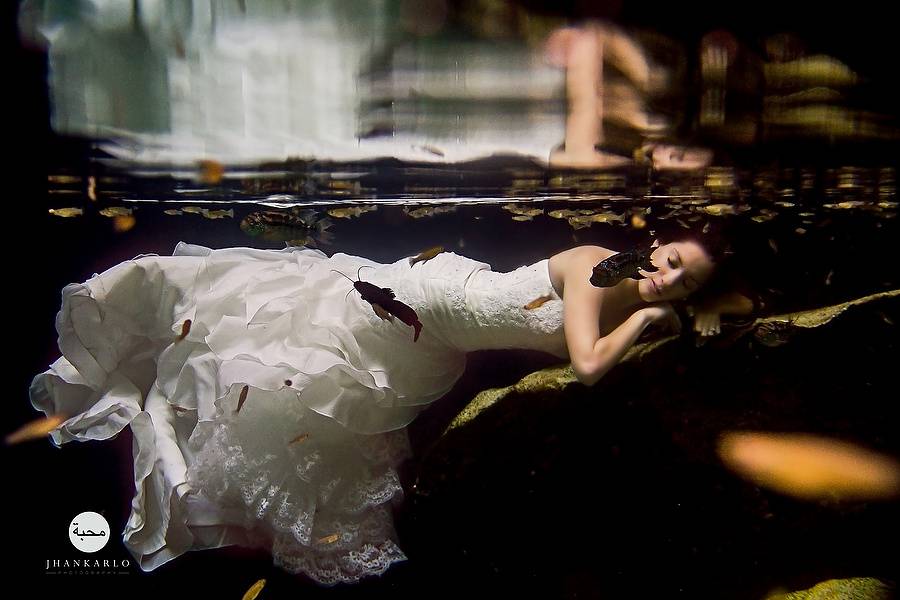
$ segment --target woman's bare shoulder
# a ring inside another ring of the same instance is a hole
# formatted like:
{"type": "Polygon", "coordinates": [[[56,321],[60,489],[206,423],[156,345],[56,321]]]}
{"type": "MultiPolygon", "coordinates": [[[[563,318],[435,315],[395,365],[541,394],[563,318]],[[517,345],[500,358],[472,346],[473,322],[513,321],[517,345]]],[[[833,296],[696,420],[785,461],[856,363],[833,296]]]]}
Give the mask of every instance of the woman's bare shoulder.
{"type": "Polygon", "coordinates": [[[560,275],[564,275],[568,271],[570,266],[577,264],[580,265],[585,262],[598,262],[615,253],[615,251],[596,245],[580,245],[555,254],[550,259],[550,266],[551,270],[555,269],[560,275]]]}
{"type": "Polygon", "coordinates": [[[597,263],[615,253],[615,251],[597,245],[580,245],[556,254],[550,258],[548,267],[553,286],[561,296],[565,287],[565,280],[571,276],[581,277],[587,268],[588,275],[591,268],[597,263]]]}

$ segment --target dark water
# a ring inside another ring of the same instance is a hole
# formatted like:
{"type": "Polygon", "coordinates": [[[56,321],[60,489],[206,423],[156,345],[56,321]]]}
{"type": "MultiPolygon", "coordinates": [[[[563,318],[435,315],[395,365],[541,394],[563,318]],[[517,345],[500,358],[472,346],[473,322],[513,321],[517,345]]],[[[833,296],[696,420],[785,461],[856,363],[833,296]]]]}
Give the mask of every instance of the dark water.
{"type": "MultiPolygon", "coordinates": [[[[696,346],[688,334],[659,359],[616,370],[602,396],[587,389],[544,404],[523,403],[513,424],[489,414],[466,455],[433,454],[431,446],[455,414],[481,389],[511,384],[529,372],[559,362],[538,352],[480,352],[469,355],[469,368],[454,390],[409,427],[415,455],[401,473],[408,499],[396,515],[401,546],[410,558],[379,578],[326,590],[273,568],[268,554],[235,548],[189,553],[149,574],[135,568],[115,577],[44,575],[45,560],[73,555],[64,531],[75,510],[100,510],[116,532],[124,527],[133,493],[130,431],[102,444],[69,444],[61,450],[39,441],[5,449],[8,520],[15,524],[10,573],[30,589],[79,597],[195,595],[235,597],[260,576],[270,580],[262,597],[400,597],[495,593],[554,598],[649,597],[761,598],[774,589],[801,589],[830,578],[865,576],[896,579],[899,506],[896,502],[815,503],[796,500],[746,483],[725,470],[714,453],[718,433],[728,430],[807,431],[858,443],[898,458],[896,385],[898,301],[863,306],[776,349],[750,343],[696,346]],[[421,473],[445,472],[426,496],[411,489],[421,473]]],[[[7,337],[12,390],[6,430],[36,417],[27,400],[28,383],[58,356],[53,326],[62,288],[142,253],[170,254],[178,240],[209,246],[284,247],[248,236],[238,224],[253,211],[295,206],[319,211],[370,204],[378,209],[349,219],[333,218],[334,242],[321,248],[390,262],[436,244],[507,271],[583,243],[623,249],[663,234],[727,225],[737,250],[734,281],[762,297],[768,315],[834,304],[900,286],[896,261],[896,145],[869,139],[823,146],[820,140],[774,140],[750,148],[724,148],[709,168],[671,175],[638,166],[588,173],[549,169],[513,155],[444,166],[382,159],[344,163],[298,160],[227,169],[223,180],[204,184],[193,169],[112,162],[93,140],[59,136],[48,130],[44,56],[17,48],[17,75],[24,92],[14,115],[23,160],[8,174],[14,183],[7,207],[7,337]],[[550,211],[582,209],[619,216],[623,220],[577,229],[550,211]],[[122,233],[99,210],[117,205],[133,209],[134,224],[122,233]],[[197,214],[166,215],[163,211],[189,206],[234,210],[233,217],[212,220],[197,214]],[[508,204],[543,210],[530,221],[514,220],[508,204]],[[48,208],[82,207],[83,215],[69,219],[48,215],[48,208]],[[437,207],[437,212],[415,219],[408,211],[437,207]],[[88,177],[95,180],[97,201],[87,198],[88,177]]],[[[99,558],[130,559],[121,542],[108,545],[99,558]]]]}

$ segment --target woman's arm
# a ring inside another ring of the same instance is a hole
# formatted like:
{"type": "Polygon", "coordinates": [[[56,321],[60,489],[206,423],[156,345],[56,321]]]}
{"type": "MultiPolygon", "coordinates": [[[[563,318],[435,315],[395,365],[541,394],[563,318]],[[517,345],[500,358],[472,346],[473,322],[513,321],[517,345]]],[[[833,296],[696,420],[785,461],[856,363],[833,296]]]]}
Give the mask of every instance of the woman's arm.
{"type": "Polygon", "coordinates": [[[589,386],[593,385],[615,365],[619,362],[649,324],[664,318],[677,319],[670,306],[654,306],[636,311],[608,335],[601,337],[599,319],[608,298],[608,293],[591,285],[589,279],[593,265],[604,256],[596,248],[584,247],[572,255],[564,277],[564,328],[567,345],[574,373],[579,382],[589,386]]]}

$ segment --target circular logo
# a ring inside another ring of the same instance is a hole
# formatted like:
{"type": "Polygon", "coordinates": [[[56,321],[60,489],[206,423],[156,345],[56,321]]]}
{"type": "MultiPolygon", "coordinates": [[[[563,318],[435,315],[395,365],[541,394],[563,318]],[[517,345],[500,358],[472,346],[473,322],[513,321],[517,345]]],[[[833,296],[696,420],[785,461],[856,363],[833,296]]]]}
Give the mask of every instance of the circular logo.
{"type": "Polygon", "coordinates": [[[85,553],[92,553],[100,550],[108,543],[110,532],[110,527],[105,517],[95,512],[88,511],[77,515],[69,525],[69,538],[74,547],[85,553]]]}

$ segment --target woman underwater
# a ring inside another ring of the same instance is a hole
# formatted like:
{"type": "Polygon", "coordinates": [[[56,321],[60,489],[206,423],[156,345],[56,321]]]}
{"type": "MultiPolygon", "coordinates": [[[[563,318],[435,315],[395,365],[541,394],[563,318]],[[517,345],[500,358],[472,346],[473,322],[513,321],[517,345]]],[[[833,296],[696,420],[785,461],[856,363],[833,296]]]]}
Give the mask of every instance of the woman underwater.
{"type": "MultiPolygon", "coordinates": [[[[464,371],[466,351],[511,348],[540,350],[571,361],[577,380],[592,386],[622,357],[649,325],[679,323],[670,301],[687,297],[711,278],[715,254],[695,239],[657,246],[650,258],[658,270],[637,281],[628,278],[609,288],[590,285],[591,268],[616,252],[597,246],[580,246],[507,273],[493,272],[488,264],[447,252],[414,264],[407,257],[386,265],[349,255],[295,247],[277,251],[242,248],[211,249],[180,242],[172,256],[140,255],[80,284],[66,285],[56,324],[62,357],[33,379],[30,392],[34,408],[68,419],[50,433],[54,444],[112,438],[129,424],[133,433],[135,494],[123,535],[125,545],[144,571],[150,571],[185,552],[231,545],[267,548],[278,566],[328,585],[383,573],[391,564],[406,558],[396,543],[391,509],[403,496],[396,468],[410,454],[406,427],[423,408],[447,393],[464,371]],[[417,340],[408,324],[379,316],[342,275],[357,276],[375,285],[393,290],[397,300],[414,309],[422,327],[417,340]]],[[[699,311],[695,319],[703,334],[717,333],[719,312],[746,312],[744,302],[728,302],[699,311]]]]}

